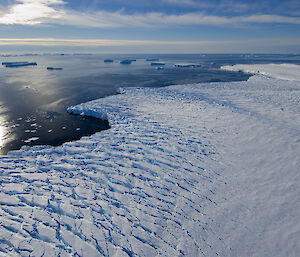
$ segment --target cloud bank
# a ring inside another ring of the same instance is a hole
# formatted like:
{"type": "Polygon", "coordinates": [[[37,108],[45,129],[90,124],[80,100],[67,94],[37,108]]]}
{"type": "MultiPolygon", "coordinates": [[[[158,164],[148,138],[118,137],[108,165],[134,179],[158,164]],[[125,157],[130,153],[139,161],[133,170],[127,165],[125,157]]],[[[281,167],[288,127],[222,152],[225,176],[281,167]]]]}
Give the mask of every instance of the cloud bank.
{"type": "Polygon", "coordinates": [[[70,52],[79,51],[111,53],[193,53],[275,53],[279,52],[286,53],[298,53],[300,50],[300,39],[291,38],[287,40],[283,39],[246,40],[224,41],[165,41],[143,40],[116,40],[94,39],[74,39],[38,38],[16,39],[0,39],[0,48],[8,47],[13,50],[18,49],[22,49],[22,51],[28,49],[44,51],[45,49],[48,51],[57,51],[57,50],[70,52]]]}

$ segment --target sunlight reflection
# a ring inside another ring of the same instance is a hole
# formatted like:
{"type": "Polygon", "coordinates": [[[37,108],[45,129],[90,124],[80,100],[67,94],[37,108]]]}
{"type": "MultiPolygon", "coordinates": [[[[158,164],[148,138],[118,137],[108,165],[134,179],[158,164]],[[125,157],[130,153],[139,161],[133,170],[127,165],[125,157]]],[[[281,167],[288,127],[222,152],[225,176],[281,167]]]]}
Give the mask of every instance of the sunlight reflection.
{"type": "Polygon", "coordinates": [[[6,115],[3,115],[3,114],[6,110],[6,108],[3,108],[0,104],[0,155],[4,154],[3,153],[3,149],[8,142],[13,139],[13,137],[9,138],[8,137],[9,133],[7,125],[7,122],[6,115]]]}
{"type": "Polygon", "coordinates": [[[3,140],[4,142],[3,137],[4,135],[2,134],[4,134],[2,125],[1,124],[0,122],[0,150],[3,146],[3,140]]]}

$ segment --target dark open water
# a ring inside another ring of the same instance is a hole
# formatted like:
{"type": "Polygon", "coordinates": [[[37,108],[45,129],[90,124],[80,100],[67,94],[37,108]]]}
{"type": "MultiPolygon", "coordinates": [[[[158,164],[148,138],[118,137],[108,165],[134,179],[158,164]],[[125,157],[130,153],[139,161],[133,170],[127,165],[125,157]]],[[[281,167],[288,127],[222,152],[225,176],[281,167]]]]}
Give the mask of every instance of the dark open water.
{"type": "Polygon", "coordinates": [[[250,63],[293,63],[300,64],[300,55],[204,55],[196,54],[194,55],[91,55],[49,55],[27,56],[1,56],[0,62],[27,61],[35,61],[39,65],[27,67],[11,68],[0,67],[0,154],[5,154],[9,151],[19,149],[24,145],[39,145],[44,144],[56,146],[68,141],[76,140],[84,136],[109,128],[108,122],[96,119],[70,115],[65,111],[69,106],[114,94],[119,87],[157,87],[180,84],[203,82],[230,81],[247,80],[249,75],[238,72],[230,72],[218,70],[220,66],[224,65],[250,63]],[[166,64],[163,70],[156,70],[145,58],[158,58],[166,64]],[[174,63],[188,62],[201,64],[200,68],[175,68],[174,63]],[[122,65],[118,62],[124,59],[137,59],[131,65],[122,65]],[[63,71],[47,71],[46,66],[63,67],[63,71]],[[104,63],[105,58],[113,59],[114,63],[104,63]]]}

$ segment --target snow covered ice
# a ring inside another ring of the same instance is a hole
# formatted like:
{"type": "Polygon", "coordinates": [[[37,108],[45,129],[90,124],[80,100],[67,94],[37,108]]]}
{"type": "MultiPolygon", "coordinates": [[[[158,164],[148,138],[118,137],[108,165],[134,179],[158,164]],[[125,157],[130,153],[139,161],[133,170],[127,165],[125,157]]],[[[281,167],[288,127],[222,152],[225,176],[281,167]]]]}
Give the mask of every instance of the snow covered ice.
{"type": "Polygon", "coordinates": [[[299,178],[300,156],[300,80],[283,80],[257,75],[244,82],[210,83],[173,86],[162,88],[124,88],[116,95],[71,107],[67,111],[78,114],[87,115],[109,120],[112,129],[57,147],[44,146],[26,147],[0,158],[1,183],[0,198],[0,255],[7,256],[220,256],[296,256],[300,251],[299,178]]]}
{"type": "Polygon", "coordinates": [[[279,79],[300,81],[300,78],[299,65],[291,64],[250,64],[252,65],[246,64],[240,64],[242,65],[226,66],[221,67],[221,69],[233,71],[242,71],[250,73],[266,75],[267,76],[279,79]]]}

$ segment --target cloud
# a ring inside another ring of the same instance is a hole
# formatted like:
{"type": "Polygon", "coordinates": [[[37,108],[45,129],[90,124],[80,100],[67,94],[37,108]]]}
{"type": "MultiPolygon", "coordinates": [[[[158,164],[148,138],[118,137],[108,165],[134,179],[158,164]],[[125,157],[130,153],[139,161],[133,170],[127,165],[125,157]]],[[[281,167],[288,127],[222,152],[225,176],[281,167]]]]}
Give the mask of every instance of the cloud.
{"type": "Polygon", "coordinates": [[[199,2],[192,0],[163,0],[163,3],[171,4],[173,5],[188,6],[202,8],[206,8],[215,6],[214,4],[207,2],[203,1],[199,2]]]}
{"type": "MultiPolygon", "coordinates": [[[[106,11],[86,12],[81,12],[65,9],[63,0],[19,0],[16,4],[12,5],[7,13],[3,14],[0,18],[0,24],[10,24],[33,25],[44,24],[69,25],[79,27],[109,28],[120,27],[153,27],[187,25],[210,25],[221,26],[236,25],[248,23],[283,23],[300,24],[300,18],[287,16],[275,15],[268,15],[264,14],[244,16],[227,16],[207,15],[201,12],[197,12],[181,14],[168,14],[157,12],[143,13],[127,14],[123,11],[110,12],[106,11]]],[[[183,0],[187,3],[195,3],[191,0],[183,0]]],[[[177,0],[167,0],[170,1],[177,2],[177,0]]]]}
{"type": "Polygon", "coordinates": [[[281,23],[300,24],[300,17],[292,17],[276,15],[261,15],[239,16],[230,17],[222,16],[206,15],[202,13],[189,13],[177,15],[170,15],[162,13],[150,13],[129,15],[122,12],[121,11],[112,13],[101,11],[96,13],[85,13],[87,14],[71,12],[67,14],[61,19],[57,19],[56,22],[63,24],[75,25],[75,26],[98,27],[156,27],[176,25],[215,25],[219,26],[230,25],[239,25],[243,23],[281,23]]]}
{"type": "Polygon", "coordinates": [[[88,46],[92,47],[107,46],[126,46],[130,45],[131,46],[147,44],[155,44],[159,42],[160,41],[155,41],[133,40],[118,40],[96,39],[66,39],[44,38],[27,38],[20,39],[0,38],[0,45],[19,45],[42,46],[88,46]]]}
{"type": "Polygon", "coordinates": [[[0,18],[0,23],[5,24],[12,24],[33,25],[43,23],[43,20],[47,18],[52,19],[57,19],[61,17],[63,13],[50,6],[57,5],[61,5],[65,3],[61,0],[19,0],[15,5],[11,6],[8,12],[4,14],[2,9],[2,13],[0,18]]]}

